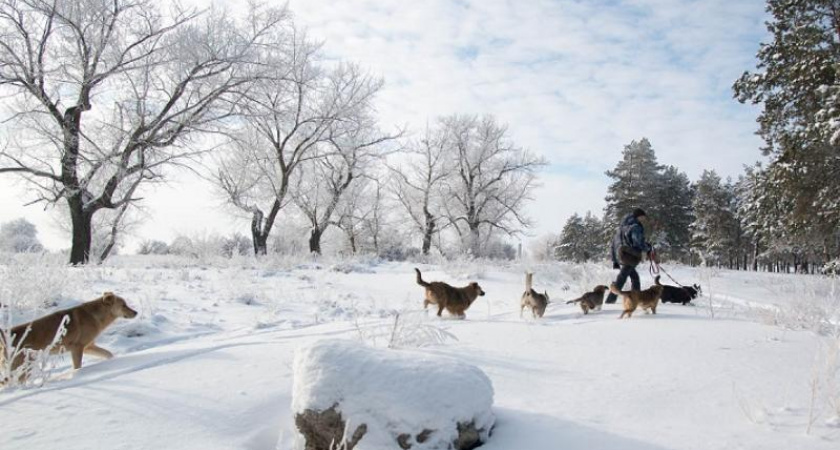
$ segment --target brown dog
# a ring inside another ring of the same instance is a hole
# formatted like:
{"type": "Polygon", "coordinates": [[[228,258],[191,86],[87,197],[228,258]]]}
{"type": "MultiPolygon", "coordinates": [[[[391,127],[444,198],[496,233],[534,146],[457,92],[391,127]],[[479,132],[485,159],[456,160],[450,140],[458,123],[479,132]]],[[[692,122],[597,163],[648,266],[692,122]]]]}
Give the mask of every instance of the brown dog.
{"type": "Polygon", "coordinates": [[[579,298],[565,302],[568,304],[579,303],[584,314],[588,314],[590,310],[600,309],[603,304],[604,299],[604,295],[608,287],[604,285],[598,285],[590,292],[588,292],[579,298]]]}
{"type": "Polygon", "coordinates": [[[467,287],[456,288],[448,284],[441,282],[426,282],[422,279],[420,270],[415,268],[417,283],[425,288],[424,309],[430,304],[434,304],[438,306],[438,311],[437,315],[441,316],[443,310],[445,309],[452,315],[464,318],[465,312],[479,295],[484,297],[485,293],[481,288],[477,282],[471,282],[467,287]]]}
{"type": "Polygon", "coordinates": [[[641,306],[645,311],[649,310],[656,315],[656,310],[663,291],[663,285],[657,284],[645,290],[639,291],[622,291],[613,283],[610,287],[611,292],[622,297],[624,309],[619,319],[626,317],[630,318],[637,307],[641,306]]]}
{"type": "MultiPolygon", "coordinates": [[[[108,359],[114,357],[109,351],[95,345],[94,340],[117,318],[134,318],[138,313],[129,307],[124,299],[110,292],[106,292],[101,298],[64,310],[58,311],[30,322],[13,327],[7,338],[11,340],[10,345],[16,348],[32,350],[43,350],[51,346],[63,322],[66,323],[66,332],[56,343],[51,352],[58,353],[66,350],[71,353],[74,370],[82,367],[82,356],[86,353],[108,359]]],[[[11,367],[13,371],[25,362],[26,356],[24,351],[20,351],[15,357],[11,367]]],[[[0,341],[0,359],[7,353],[3,347],[6,343],[0,341]]]]}
{"type": "Polygon", "coordinates": [[[532,287],[532,283],[533,273],[526,273],[526,288],[521,298],[520,318],[523,316],[524,307],[530,307],[534,318],[542,318],[549,302],[549,296],[547,291],[541,294],[535,291],[532,287]]]}

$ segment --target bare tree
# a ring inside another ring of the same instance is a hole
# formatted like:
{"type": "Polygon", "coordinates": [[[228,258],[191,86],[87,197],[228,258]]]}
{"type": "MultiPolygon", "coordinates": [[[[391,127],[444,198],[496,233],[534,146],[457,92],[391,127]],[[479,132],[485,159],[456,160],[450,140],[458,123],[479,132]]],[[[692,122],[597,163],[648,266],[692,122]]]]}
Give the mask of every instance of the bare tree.
{"type": "Polygon", "coordinates": [[[347,237],[351,252],[355,254],[364,247],[378,253],[380,249],[381,236],[385,222],[386,215],[384,205],[383,187],[376,174],[363,174],[352,183],[344,196],[344,200],[339,203],[333,224],[344,232],[347,237]]]}
{"type": "Polygon", "coordinates": [[[441,119],[446,131],[446,144],[455,173],[451,182],[447,183],[448,188],[447,215],[450,222],[456,229],[466,249],[476,256],[481,255],[482,244],[496,231],[509,235],[515,235],[531,225],[531,221],[524,215],[523,210],[536,183],[536,171],[546,164],[544,160],[517,146],[507,138],[507,126],[498,124],[494,117],[489,115],[480,118],[473,116],[451,116],[441,119]]]}
{"type": "Polygon", "coordinates": [[[340,122],[352,120],[357,111],[364,110],[382,86],[382,81],[365,74],[356,66],[343,63],[328,71],[318,65],[318,47],[302,36],[296,36],[284,47],[265,49],[280,75],[259,81],[241,105],[247,124],[235,140],[232,150],[222,163],[216,179],[230,204],[251,215],[251,232],[255,254],[266,254],[268,239],[277,216],[289,201],[288,196],[292,181],[300,165],[322,155],[315,150],[328,143],[330,129],[340,122]]]}
{"type": "Polygon", "coordinates": [[[254,48],[272,44],[270,31],[289,20],[285,9],[250,4],[241,27],[227,11],[212,9],[203,13],[174,7],[165,15],[156,0],[0,0],[0,83],[10,95],[8,103],[15,123],[32,132],[0,151],[0,173],[14,173],[23,177],[41,192],[34,202],[53,204],[65,199],[69,209],[73,231],[70,262],[77,265],[89,262],[93,216],[102,209],[117,209],[135,200],[137,184],[162,178],[166,167],[186,163],[198,153],[185,145],[196,132],[212,131],[214,126],[234,113],[231,107],[265,68],[254,56],[254,48]]]}
{"type": "Polygon", "coordinates": [[[354,121],[341,123],[331,128],[328,141],[329,145],[322,149],[322,156],[310,162],[308,172],[298,178],[298,184],[292,195],[295,203],[310,223],[309,250],[314,253],[321,254],[321,239],[325,231],[331,226],[336,224],[336,212],[350,187],[370,169],[371,163],[382,158],[387,144],[400,136],[380,133],[375,122],[370,116],[370,111],[359,111],[354,121]]]}
{"type": "Polygon", "coordinates": [[[440,127],[434,129],[427,127],[423,137],[410,143],[405,151],[399,155],[402,159],[399,165],[390,167],[393,182],[392,187],[393,195],[409,216],[414,226],[423,235],[422,252],[425,256],[429,253],[435,234],[441,232],[447,225],[443,219],[445,217],[444,196],[447,181],[452,174],[450,160],[447,156],[445,129],[440,127]]]}

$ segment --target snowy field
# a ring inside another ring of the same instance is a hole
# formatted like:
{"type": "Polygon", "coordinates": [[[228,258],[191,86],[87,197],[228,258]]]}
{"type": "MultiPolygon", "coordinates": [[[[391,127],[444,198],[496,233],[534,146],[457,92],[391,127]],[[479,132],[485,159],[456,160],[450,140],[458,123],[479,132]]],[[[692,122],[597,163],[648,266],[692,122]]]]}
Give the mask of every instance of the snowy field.
{"type": "MultiPolygon", "coordinates": [[[[60,357],[49,381],[41,387],[0,390],[0,449],[293,449],[295,439],[291,414],[294,349],[323,338],[355,340],[374,346],[401,348],[459,359],[482,368],[494,385],[497,426],[485,450],[581,449],[840,449],[840,376],[838,372],[840,292],[836,281],[820,277],[760,274],[675,267],[669,272],[683,283],[701,283],[705,294],[691,306],[663,304],[655,317],[637,312],[631,320],[619,321],[620,307],[614,304],[588,316],[565,302],[597,284],[608,284],[615,272],[598,265],[456,262],[437,264],[387,263],[370,260],[232,260],[203,262],[167,257],[119,256],[100,267],[66,268],[57,257],[19,257],[0,268],[1,301],[29,313],[15,318],[16,323],[47,311],[28,309],[45,300],[64,308],[114,290],[140,312],[136,320],[120,320],[97,341],[117,356],[105,362],[87,356],[84,368],[72,374],[68,357],[60,357]],[[442,319],[422,312],[422,289],[414,283],[414,266],[420,267],[426,280],[444,280],[458,286],[475,279],[488,294],[474,303],[465,320],[442,319]],[[535,271],[535,288],[548,290],[552,301],[543,320],[519,317],[519,303],[526,269],[535,271]]],[[[653,282],[646,271],[642,271],[643,287],[653,282]]]]}

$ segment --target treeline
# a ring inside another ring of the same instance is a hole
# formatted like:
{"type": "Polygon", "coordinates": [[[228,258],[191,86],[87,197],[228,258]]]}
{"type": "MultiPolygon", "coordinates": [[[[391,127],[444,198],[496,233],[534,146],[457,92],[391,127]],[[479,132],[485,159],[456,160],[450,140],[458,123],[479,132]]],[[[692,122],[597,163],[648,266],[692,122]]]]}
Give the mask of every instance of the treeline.
{"type": "MultiPolygon", "coordinates": [[[[150,185],[177,177],[180,167],[202,174],[230,207],[227,213],[249,218],[248,234],[254,255],[264,255],[274,248],[292,248],[303,238],[307,252],[321,253],[323,236],[344,234],[343,251],[387,252],[389,247],[489,256],[511,254],[501,237],[519,234],[531,224],[523,211],[535,185],[536,172],[545,161],[511,141],[506,125],[489,116],[440,115],[424,131],[390,130],[377,117],[375,104],[384,80],[354,63],[326,57],[319,42],[309,37],[286,7],[256,1],[234,11],[217,6],[202,11],[156,0],[116,0],[109,2],[0,2],[0,32],[5,37],[0,59],[0,81],[6,94],[0,103],[14,132],[0,151],[0,172],[21,177],[36,195],[27,202],[58,206],[70,236],[70,263],[77,264],[104,260],[118,248],[142,214],[144,192],[150,185]],[[305,238],[276,227],[305,228],[305,238]],[[277,235],[296,241],[276,244],[277,235]]],[[[172,200],[188,203],[192,200],[186,194],[172,200]]]]}
{"type": "Polygon", "coordinates": [[[606,174],[614,181],[607,190],[605,214],[599,218],[588,212],[582,217],[576,213],[568,219],[560,234],[551,244],[555,258],[577,262],[602,260],[609,257],[609,246],[618,224],[635,206],[644,209],[651,220],[646,235],[664,261],[677,261],[687,264],[723,267],[731,269],[813,273],[832,270],[840,253],[840,227],[825,227],[824,217],[830,212],[825,208],[813,212],[818,216],[795,222],[798,212],[793,203],[787,203],[782,199],[793,197],[790,192],[776,192],[780,187],[771,182],[771,175],[759,166],[747,168],[737,180],[723,179],[714,171],[706,171],[693,183],[675,167],[660,165],[649,141],[644,138],[626,145],[621,162],[606,174]]]}

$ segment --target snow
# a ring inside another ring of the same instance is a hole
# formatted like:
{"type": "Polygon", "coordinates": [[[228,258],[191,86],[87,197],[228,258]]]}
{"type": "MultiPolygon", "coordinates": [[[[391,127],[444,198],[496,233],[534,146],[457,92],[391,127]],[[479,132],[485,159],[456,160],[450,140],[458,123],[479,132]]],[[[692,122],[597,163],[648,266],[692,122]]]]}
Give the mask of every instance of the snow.
{"type": "MultiPolygon", "coordinates": [[[[480,368],[493,384],[496,427],[484,450],[537,449],[837,449],[840,439],[837,371],[831,372],[831,355],[839,351],[836,329],[840,302],[835,279],[801,275],[761,274],[665,266],[669,273],[684,284],[701,283],[705,295],[688,306],[664,304],[656,316],[643,314],[619,322],[620,307],[612,304],[586,316],[565,301],[615,276],[607,266],[552,263],[498,263],[463,261],[418,265],[426,278],[461,285],[475,279],[488,294],[476,301],[462,320],[422,313],[422,289],[414,283],[413,263],[381,263],[374,260],[274,260],[194,261],[174,258],[125,256],[100,266],[70,268],[44,260],[3,258],[0,267],[0,294],[20,298],[49,298],[62,308],[113,290],[141,313],[135,320],[118,320],[97,342],[117,355],[112,361],[86,357],[83,369],[72,372],[68,356],[60,357],[55,377],[42,388],[0,390],[0,448],[5,450],[41,448],[84,449],[294,449],[293,407],[295,351],[325,339],[361,342],[387,354],[407,352],[419,358],[444,358],[480,368]],[[548,291],[553,301],[542,320],[519,319],[519,302],[526,270],[535,272],[535,288],[548,291]],[[822,314],[793,314],[806,306],[822,314]],[[386,349],[398,342],[401,350],[386,349]]],[[[642,270],[642,286],[653,282],[642,270]]],[[[33,310],[15,320],[28,319],[33,310]]]]}
{"type": "Polygon", "coordinates": [[[345,340],[325,340],[299,348],[295,356],[292,410],[295,414],[308,410],[323,411],[335,406],[349,425],[350,433],[360,424],[367,424],[367,433],[356,448],[360,450],[394,448],[397,436],[403,433],[416,435],[425,430],[435,431],[426,442],[413,448],[444,449],[458,437],[457,425],[474,422],[476,429],[482,430],[481,439],[486,440],[495,420],[491,410],[493,399],[492,383],[480,369],[454,359],[405,350],[375,349],[345,340]]]}

